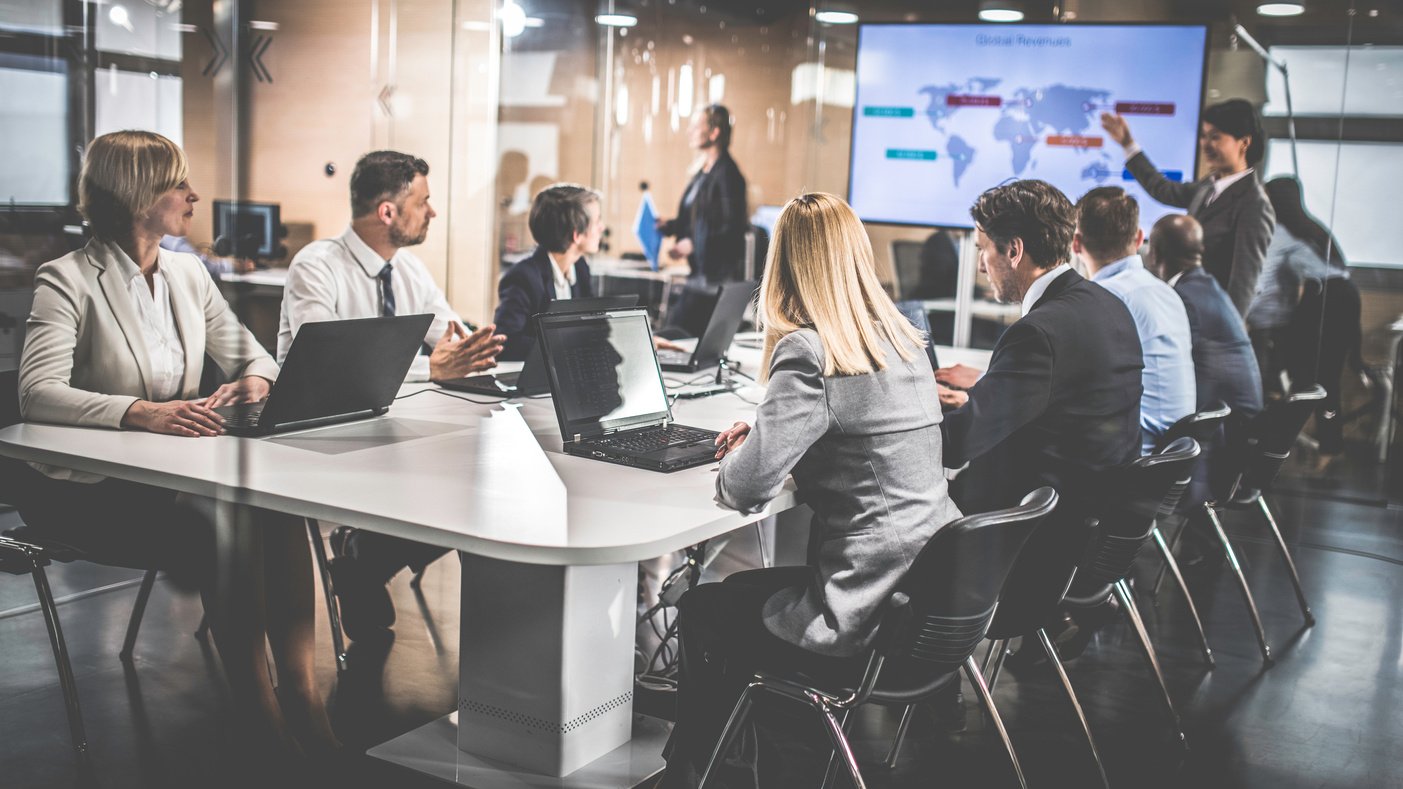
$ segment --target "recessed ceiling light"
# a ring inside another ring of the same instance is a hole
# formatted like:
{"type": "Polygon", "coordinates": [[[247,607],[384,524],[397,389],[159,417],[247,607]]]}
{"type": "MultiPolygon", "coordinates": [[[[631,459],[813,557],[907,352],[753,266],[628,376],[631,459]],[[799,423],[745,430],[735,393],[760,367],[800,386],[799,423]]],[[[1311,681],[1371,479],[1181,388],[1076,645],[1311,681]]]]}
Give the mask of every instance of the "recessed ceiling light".
{"type": "Polygon", "coordinates": [[[856,24],[859,20],[858,14],[849,11],[829,10],[820,11],[815,14],[815,20],[823,24],[840,25],[856,24]]]}
{"type": "Polygon", "coordinates": [[[595,16],[594,21],[598,24],[605,26],[616,27],[633,27],[637,25],[638,21],[636,16],[630,14],[616,13],[603,13],[595,16]]]}
{"type": "Polygon", "coordinates": [[[981,21],[999,23],[1011,23],[1023,21],[1025,16],[1024,12],[1019,4],[1011,2],[989,1],[980,3],[978,16],[981,21]]]}
{"type": "Polygon", "coordinates": [[[1274,3],[1263,3],[1258,5],[1256,10],[1258,14],[1264,16],[1281,17],[1301,15],[1305,12],[1305,4],[1302,2],[1276,2],[1274,3]]]}

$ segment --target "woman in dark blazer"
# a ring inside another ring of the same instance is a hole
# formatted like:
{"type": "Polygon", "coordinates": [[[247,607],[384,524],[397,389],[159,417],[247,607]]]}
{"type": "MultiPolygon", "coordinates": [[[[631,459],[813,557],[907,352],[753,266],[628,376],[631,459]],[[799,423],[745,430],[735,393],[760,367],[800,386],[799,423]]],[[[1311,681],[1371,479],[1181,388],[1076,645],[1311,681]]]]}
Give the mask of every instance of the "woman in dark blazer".
{"type": "Polygon", "coordinates": [[[715,285],[742,279],[744,270],[745,236],[749,226],[745,180],[729,153],[733,122],[729,109],[714,103],[699,112],[688,127],[689,143],[700,155],[696,168],[680,201],[676,218],[669,220],[659,220],[658,227],[664,235],[676,237],[676,243],[670,253],[674,259],[687,258],[691,268],[691,278],[696,284],[715,285]]]}
{"type": "Polygon", "coordinates": [[[593,296],[590,267],[584,255],[598,253],[604,227],[600,214],[600,194],[594,190],[571,184],[556,184],[535,196],[527,223],[538,245],[531,256],[517,263],[503,275],[499,283],[499,303],[494,320],[497,332],[507,337],[499,358],[506,361],[524,361],[535,341],[531,317],[544,311],[552,301],[562,298],[588,298],[593,296]]]}
{"type": "MultiPolygon", "coordinates": [[[[961,515],[948,496],[941,460],[941,411],[923,338],[892,304],[877,280],[870,244],[859,220],[845,202],[828,194],[809,194],[792,200],[778,217],[763,282],[760,310],[765,331],[764,363],[767,389],[752,426],[740,422],[718,436],[717,502],[746,513],[759,513],[782,489],[791,472],[800,497],[814,510],[808,565],[747,571],[691,590],[679,602],[680,665],[678,710],[663,787],[695,786],[734,703],[754,670],[769,666],[821,676],[859,677],[877,612],[923,546],[943,526],[961,515]]],[[[755,779],[752,764],[738,776],[727,773],[726,786],[755,779]]]]}
{"type": "Polygon", "coordinates": [[[1188,184],[1171,181],[1160,172],[1132,138],[1127,122],[1119,114],[1102,114],[1102,126],[1126,150],[1126,168],[1156,201],[1187,210],[1202,226],[1204,238],[1203,266],[1226,290],[1240,316],[1245,315],[1252,300],[1275,225],[1274,211],[1254,171],[1265,151],[1265,137],[1255,109],[1245,100],[1233,99],[1209,107],[1204,111],[1199,144],[1210,171],[1206,177],[1188,184]]]}
{"type": "MultiPolygon", "coordinates": [[[[197,257],[159,248],[163,235],[186,236],[199,197],[189,185],[187,157],[172,141],[152,132],[124,131],[101,136],[88,145],[79,182],[80,206],[95,237],[80,250],[40,266],[19,373],[20,410],[25,421],[166,434],[170,441],[213,440],[224,431],[216,406],[263,399],[279,371],[276,364],[238,320],[197,257]],[[197,392],[206,355],[233,380],[205,399],[197,392]]],[[[54,466],[16,463],[2,472],[19,478],[23,496],[15,503],[27,525],[47,537],[96,554],[115,564],[167,569],[172,577],[191,579],[200,589],[231,692],[236,734],[255,754],[335,753],[340,747],[332,731],[314,671],[314,595],[311,556],[302,519],[261,509],[217,505],[212,499],[54,466]],[[277,670],[277,693],[269,676],[266,651],[270,644],[277,670]]]]}

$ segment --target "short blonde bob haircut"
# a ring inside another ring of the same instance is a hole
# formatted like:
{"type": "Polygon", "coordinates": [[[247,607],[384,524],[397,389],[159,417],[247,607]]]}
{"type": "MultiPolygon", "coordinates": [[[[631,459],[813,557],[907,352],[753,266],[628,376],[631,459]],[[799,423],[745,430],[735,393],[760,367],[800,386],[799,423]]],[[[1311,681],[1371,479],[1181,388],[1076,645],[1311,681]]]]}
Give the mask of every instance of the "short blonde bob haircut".
{"type": "Polygon", "coordinates": [[[819,336],[825,353],[824,376],[857,375],[885,369],[889,361],[880,341],[888,340],[903,361],[909,362],[921,353],[926,338],[897,309],[878,281],[870,240],[858,218],[844,200],[827,193],[810,193],[794,198],[784,207],[776,221],[761,288],[759,312],[765,335],[762,375],[767,378],[774,347],[785,336],[801,328],[813,328],[819,336]]]}
{"type": "Polygon", "coordinates": [[[94,236],[103,241],[124,241],[131,235],[134,222],[148,211],[164,193],[189,179],[189,166],[185,154],[174,142],[155,132],[129,130],[114,132],[97,137],[88,145],[79,181],[79,211],[88,219],[94,236]]]}

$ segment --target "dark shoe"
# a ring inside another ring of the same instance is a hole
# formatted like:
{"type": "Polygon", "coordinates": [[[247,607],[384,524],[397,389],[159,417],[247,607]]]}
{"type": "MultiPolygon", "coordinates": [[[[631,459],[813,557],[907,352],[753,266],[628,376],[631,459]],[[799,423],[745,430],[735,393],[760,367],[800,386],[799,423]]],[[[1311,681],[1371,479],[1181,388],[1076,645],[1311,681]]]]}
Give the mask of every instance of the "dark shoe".
{"type": "Polygon", "coordinates": [[[328,540],[334,558],[353,556],[351,548],[351,537],[355,530],[347,526],[337,526],[330,534],[328,540]]]}
{"type": "Polygon", "coordinates": [[[383,639],[390,635],[389,628],[395,623],[395,609],[388,590],[383,582],[367,576],[355,558],[344,556],[330,561],[330,568],[336,597],[338,601],[342,626],[347,636],[354,641],[373,641],[383,639]]]}

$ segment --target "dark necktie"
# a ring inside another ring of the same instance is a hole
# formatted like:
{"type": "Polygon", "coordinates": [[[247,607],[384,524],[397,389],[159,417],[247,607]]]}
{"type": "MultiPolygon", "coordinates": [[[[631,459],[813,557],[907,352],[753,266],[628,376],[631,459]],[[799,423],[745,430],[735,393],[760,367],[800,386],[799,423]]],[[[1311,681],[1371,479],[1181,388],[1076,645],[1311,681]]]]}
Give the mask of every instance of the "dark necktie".
{"type": "Polygon", "coordinates": [[[392,265],[387,262],[377,276],[380,281],[382,298],[382,316],[394,316],[396,307],[392,283],[392,265]]]}

